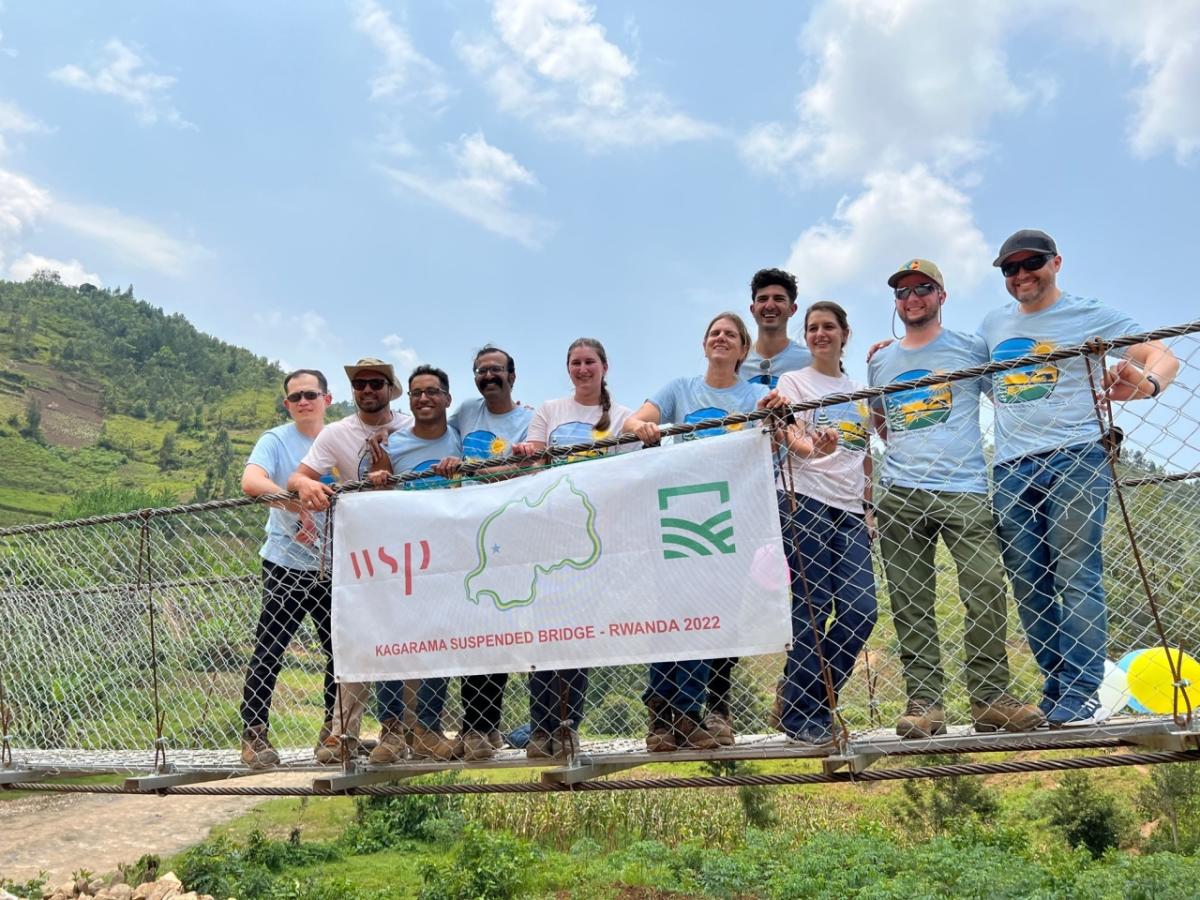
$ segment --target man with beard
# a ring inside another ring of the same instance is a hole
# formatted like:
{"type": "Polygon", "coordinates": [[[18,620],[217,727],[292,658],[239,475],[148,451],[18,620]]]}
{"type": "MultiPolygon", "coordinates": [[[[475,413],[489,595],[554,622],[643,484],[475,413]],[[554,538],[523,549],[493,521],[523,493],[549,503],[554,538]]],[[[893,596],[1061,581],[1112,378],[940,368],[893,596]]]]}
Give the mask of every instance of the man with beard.
{"type": "MultiPolygon", "coordinates": [[[[391,365],[374,358],[363,358],[353,365],[345,366],[357,412],[322,429],[297,468],[288,479],[287,489],[297,492],[302,508],[313,511],[327,510],[333,487],[321,479],[331,475],[330,480],[340,482],[356,480],[361,462],[372,458],[372,437],[382,430],[390,433],[413,423],[411,416],[391,411],[390,403],[404,394],[391,365]]],[[[350,751],[354,754],[364,753],[359,736],[367,691],[364,685],[343,683],[338,686],[338,709],[343,718],[335,724],[350,740],[350,751]]],[[[315,756],[321,764],[334,764],[340,761],[341,749],[334,723],[327,721],[315,756]]]]}
{"type": "MultiPolygon", "coordinates": [[[[1007,616],[1003,570],[987,495],[987,477],[979,421],[979,399],[986,380],[974,377],[886,394],[875,407],[875,425],[886,442],[877,515],[881,549],[904,672],[908,704],[896,727],[901,738],[925,738],[945,732],[943,701],[944,682],[936,617],[936,547],[939,534],[954,560],[964,612],[965,679],[976,731],[1028,731],[1044,724],[1039,708],[1010,696],[1005,637],[1007,616]]],[[[987,363],[988,349],[981,338],[941,328],[941,309],[947,297],[940,268],[926,259],[911,259],[888,279],[905,333],[900,340],[878,351],[869,362],[869,381],[872,387],[987,363]]]]}

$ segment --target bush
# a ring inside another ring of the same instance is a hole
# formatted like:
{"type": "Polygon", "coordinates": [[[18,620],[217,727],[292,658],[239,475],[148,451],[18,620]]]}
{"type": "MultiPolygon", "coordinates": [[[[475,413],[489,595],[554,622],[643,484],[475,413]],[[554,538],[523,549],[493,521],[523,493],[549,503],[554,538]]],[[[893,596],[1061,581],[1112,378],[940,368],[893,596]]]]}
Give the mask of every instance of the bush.
{"type": "MultiPolygon", "coordinates": [[[[950,828],[964,827],[973,822],[991,822],[999,809],[999,803],[994,793],[984,786],[980,777],[957,776],[945,778],[905,780],[902,784],[902,798],[896,814],[905,825],[918,828],[927,833],[938,834],[950,828]]],[[[953,764],[961,761],[962,757],[955,755],[926,757],[925,765],[953,764]]]]}
{"type": "Polygon", "coordinates": [[[336,847],[319,843],[300,843],[298,832],[293,832],[288,842],[265,838],[258,830],[248,836],[245,847],[237,847],[226,837],[211,838],[186,851],[179,858],[174,870],[187,889],[220,897],[243,897],[284,898],[310,895],[289,893],[291,882],[277,877],[285,868],[304,866],[341,859],[341,853],[336,847]]]}
{"type": "Polygon", "coordinates": [[[1050,794],[1048,804],[1051,825],[1061,831],[1064,837],[1072,847],[1083,847],[1096,859],[1109,849],[1118,847],[1129,831],[1132,824],[1130,813],[1119,804],[1113,795],[1096,789],[1088,773],[1075,771],[1066,773],[1058,786],[1050,794]]]}
{"type": "Polygon", "coordinates": [[[1138,795],[1137,804],[1139,811],[1157,825],[1146,842],[1146,849],[1152,852],[1168,850],[1178,853],[1193,854],[1200,850],[1200,768],[1190,762],[1153,766],[1148,784],[1144,785],[1138,795]]]}
{"type": "MultiPolygon", "coordinates": [[[[461,797],[454,795],[430,795],[393,796],[356,798],[355,821],[345,830],[340,842],[355,854],[372,853],[391,848],[409,839],[434,840],[446,840],[452,831],[462,830],[461,797]]],[[[412,783],[439,784],[452,784],[461,781],[456,772],[447,772],[416,780],[412,783]]]]}
{"type": "Polygon", "coordinates": [[[427,863],[421,868],[422,882],[419,900],[500,900],[518,895],[533,856],[527,847],[507,834],[486,832],[479,824],[471,823],[465,828],[462,839],[445,862],[427,863]]]}

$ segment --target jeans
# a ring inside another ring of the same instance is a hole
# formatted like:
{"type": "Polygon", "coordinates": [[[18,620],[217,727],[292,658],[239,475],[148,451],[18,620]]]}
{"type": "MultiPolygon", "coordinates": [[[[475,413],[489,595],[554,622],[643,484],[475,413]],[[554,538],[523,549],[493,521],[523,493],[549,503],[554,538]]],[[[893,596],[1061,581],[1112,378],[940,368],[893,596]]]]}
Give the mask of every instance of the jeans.
{"type": "Polygon", "coordinates": [[[945,690],[936,610],[937,596],[936,549],[939,535],[953,558],[957,573],[958,594],[963,604],[964,677],[970,700],[989,701],[1008,690],[1009,672],[1006,649],[1007,611],[1006,588],[993,517],[983,494],[892,487],[882,496],[877,509],[881,551],[908,697],[940,704],[945,690]]]}
{"type": "Polygon", "coordinates": [[[833,701],[849,677],[858,656],[873,630],[878,611],[867,530],[863,517],[827,505],[810,497],[780,492],[779,499],[784,538],[792,577],[792,621],[793,643],[785,664],[781,722],[784,732],[793,736],[809,726],[829,727],[833,722],[829,694],[822,672],[822,658],[832,683],[833,701]],[[794,514],[791,508],[792,497],[797,505],[794,514]]]}
{"type": "MultiPolygon", "coordinates": [[[[449,677],[420,679],[416,691],[416,701],[415,718],[418,723],[431,730],[440,731],[446,700],[449,677]]],[[[377,716],[381,722],[387,719],[403,720],[405,715],[404,680],[390,680],[376,683],[377,716]]]]}
{"type": "Polygon", "coordinates": [[[648,667],[648,685],[642,700],[648,704],[654,698],[660,699],[673,709],[687,714],[696,719],[702,718],[702,709],[707,691],[710,674],[710,664],[708,660],[687,660],[674,662],[654,663],[648,667]]]}
{"type": "Polygon", "coordinates": [[[731,718],[730,696],[732,689],[732,674],[734,667],[738,661],[738,657],[710,660],[707,693],[707,708],[709,713],[715,713],[731,718]]]}
{"type": "Polygon", "coordinates": [[[325,659],[323,696],[325,720],[332,720],[336,694],[333,676],[333,658],[331,640],[331,586],[329,582],[320,580],[315,571],[296,570],[262,560],[263,603],[256,629],[255,643],[244,682],[241,716],[244,727],[268,726],[270,705],[285,651],[307,615],[311,615],[325,659]]]}
{"type": "Polygon", "coordinates": [[[552,732],[559,727],[565,717],[572,728],[578,728],[583,716],[588,679],[588,669],[567,669],[554,671],[534,671],[529,677],[531,729],[552,732]]]}
{"type": "Polygon", "coordinates": [[[1044,676],[1044,697],[1053,702],[1068,697],[1087,699],[1095,694],[1103,678],[1107,639],[1107,615],[1102,576],[1102,537],[1112,479],[1106,453],[1098,442],[1068,447],[1020,458],[994,466],[994,508],[1004,561],[1016,596],[1020,618],[1034,656],[1044,676]]]}

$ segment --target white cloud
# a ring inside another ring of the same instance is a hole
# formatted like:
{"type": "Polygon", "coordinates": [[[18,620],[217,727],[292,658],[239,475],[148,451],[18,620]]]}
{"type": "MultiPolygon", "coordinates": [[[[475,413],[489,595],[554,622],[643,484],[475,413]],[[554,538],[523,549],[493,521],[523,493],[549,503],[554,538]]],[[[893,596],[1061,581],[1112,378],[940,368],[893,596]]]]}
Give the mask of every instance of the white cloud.
{"type": "Polygon", "coordinates": [[[406,346],[404,339],[394,333],[383,338],[382,343],[387,349],[387,355],[391,360],[396,368],[399,377],[404,377],[404,373],[408,373],[419,364],[419,356],[413,348],[406,346]]]}
{"type": "Polygon", "coordinates": [[[171,275],[181,275],[197,262],[211,255],[200,244],[179,240],[153,224],[110,208],[79,205],[63,202],[55,202],[46,211],[47,218],[72,231],[106,246],[115,255],[127,263],[171,275]]]}
{"type": "Polygon", "coordinates": [[[103,58],[95,63],[90,73],[80,66],[69,64],[51,72],[49,77],[64,84],[89,92],[113,96],[135,108],[139,120],[145,124],[153,124],[161,119],[176,128],[195,128],[192,124],[184,119],[173,103],[170,91],[177,81],[174,77],[155,73],[145,68],[147,62],[137,51],[115,37],[105,45],[103,58]]]}
{"type": "Polygon", "coordinates": [[[608,40],[604,27],[595,21],[595,8],[581,0],[494,0],[491,13],[496,36],[473,40],[456,35],[455,44],[462,62],[484,80],[503,110],[534,121],[551,132],[575,139],[595,148],[677,142],[709,138],[721,132],[717,127],[674,110],[668,100],[656,91],[636,89],[636,64],[615,44],[608,40]]]}
{"type": "Polygon", "coordinates": [[[46,126],[35,118],[22,111],[16,104],[0,99],[0,132],[21,133],[29,133],[47,131],[46,126]]]}
{"type": "Polygon", "coordinates": [[[52,203],[50,194],[26,178],[11,171],[0,169],[0,267],[2,267],[5,256],[14,249],[15,242],[24,231],[46,213],[52,203]]]}
{"type": "Polygon", "coordinates": [[[312,310],[307,310],[298,317],[297,323],[304,338],[311,343],[319,344],[329,332],[329,323],[322,315],[312,310]]]}
{"type": "Polygon", "coordinates": [[[510,154],[489,144],[481,132],[464,136],[447,148],[456,171],[451,177],[386,167],[380,169],[398,185],[420,194],[454,213],[504,237],[510,238],[532,248],[539,247],[550,236],[554,226],[541,218],[514,210],[510,205],[510,195],[514,187],[537,187],[537,179],[510,154]]]}
{"type": "Polygon", "coordinates": [[[922,257],[935,261],[945,274],[947,290],[950,294],[967,293],[978,285],[990,267],[991,251],[973,218],[970,201],[964,193],[919,164],[904,171],[882,170],[866,175],[860,195],[841,199],[831,221],[807,228],[793,244],[785,269],[796,273],[802,298],[809,301],[851,288],[871,296],[886,293],[885,279],[907,258],[922,257]]]}
{"type": "Polygon", "coordinates": [[[1021,110],[1032,93],[1017,86],[1009,72],[1003,48],[1004,32],[1014,21],[1012,6],[942,0],[825,0],[813,13],[802,34],[802,45],[815,65],[815,77],[797,99],[798,119],[790,123],[772,122],[754,126],[739,144],[742,157],[753,170],[774,174],[793,171],[806,177],[832,176],[854,178],[880,168],[904,168],[920,161],[947,173],[979,156],[985,148],[979,135],[995,116],[1021,110]]]}
{"type": "Polygon", "coordinates": [[[433,104],[440,104],[450,97],[453,92],[439,67],[415,48],[408,33],[393,21],[390,13],[374,0],[355,0],[351,3],[354,27],[369,39],[383,56],[383,66],[370,82],[372,99],[420,95],[433,104]]]}
{"type": "Polygon", "coordinates": [[[13,262],[9,269],[9,277],[14,280],[23,281],[40,271],[48,270],[56,272],[64,284],[74,287],[86,282],[100,287],[103,283],[98,274],[86,271],[82,263],[75,259],[64,261],[30,253],[26,253],[13,262]]]}

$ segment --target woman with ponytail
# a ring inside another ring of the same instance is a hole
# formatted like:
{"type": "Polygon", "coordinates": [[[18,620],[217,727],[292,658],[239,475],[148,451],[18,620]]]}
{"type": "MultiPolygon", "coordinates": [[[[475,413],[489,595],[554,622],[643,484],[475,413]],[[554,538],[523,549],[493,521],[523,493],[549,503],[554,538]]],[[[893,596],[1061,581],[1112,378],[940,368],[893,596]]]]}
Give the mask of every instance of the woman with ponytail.
{"type": "MultiPolygon", "coordinates": [[[[870,413],[864,400],[819,407],[801,414],[806,435],[789,428],[789,457],[782,465],[779,484],[781,516],[792,575],[792,611],[793,647],[788,653],[778,712],[781,730],[795,742],[818,746],[830,744],[837,697],[875,625],[877,606],[869,543],[874,529],[871,493],[869,441],[870,413]],[[814,437],[817,444],[827,444],[824,454],[814,451],[814,437]]],[[[830,300],[813,303],[805,314],[805,341],[814,359],[809,367],[782,375],[777,388],[790,404],[818,400],[828,395],[854,392],[864,387],[846,376],[841,357],[851,334],[845,309],[830,300]]]]}
{"type": "MultiPolygon", "coordinates": [[[[543,453],[548,446],[563,446],[599,440],[619,432],[632,410],[612,402],[605,379],[608,369],[607,357],[603,346],[596,338],[578,338],[568,348],[567,371],[575,390],[572,395],[544,402],[535,412],[529,426],[527,440],[514,446],[514,454],[531,456],[543,453]]],[[[527,757],[538,759],[574,755],[578,750],[578,729],[583,714],[588,675],[587,669],[533,672],[529,678],[531,735],[526,749],[527,757]]],[[[605,454],[606,450],[589,450],[567,456],[567,462],[605,454]]]]}

